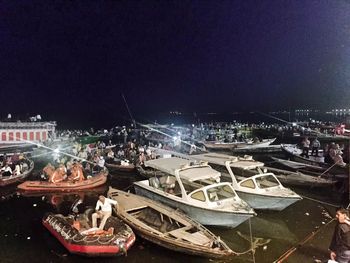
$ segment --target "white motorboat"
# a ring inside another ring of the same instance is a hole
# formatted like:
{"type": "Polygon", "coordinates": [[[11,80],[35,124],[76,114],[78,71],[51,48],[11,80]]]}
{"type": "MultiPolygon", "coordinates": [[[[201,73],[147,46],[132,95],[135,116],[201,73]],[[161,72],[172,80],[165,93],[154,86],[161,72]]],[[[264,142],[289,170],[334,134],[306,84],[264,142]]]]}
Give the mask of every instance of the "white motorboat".
{"type": "Polygon", "coordinates": [[[172,207],[181,209],[191,217],[204,225],[210,225],[231,227],[235,227],[255,215],[254,210],[244,201],[238,196],[233,188],[231,183],[225,182],[220,182],[220,178],[221,174],[213,169],[205,163],[195,164],[191,161],[174,157],[146,161],[145,165],[163,172],[167,175],[159,178],[156,177],[134,183],[136,193],[147,197],[153,200],[162,202],[172,207]]]}

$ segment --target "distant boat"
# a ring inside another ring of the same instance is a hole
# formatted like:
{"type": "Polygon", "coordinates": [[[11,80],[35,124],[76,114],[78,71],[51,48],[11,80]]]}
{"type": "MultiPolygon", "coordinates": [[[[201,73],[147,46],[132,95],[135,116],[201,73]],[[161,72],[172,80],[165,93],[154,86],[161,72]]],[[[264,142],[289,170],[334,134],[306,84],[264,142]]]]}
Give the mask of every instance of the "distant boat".
{"type": "Polygon", "coordinates": [[[134,187],[137,194],[145,196],[153,200],[162,202],[172,207],[181,209],[190,216],[202,224],[219,226],[236,227],[256,214],[251,207],[237,195],[230,183],[216,183],[219,181],[221,174],[205,164],[192,165],[190,161],[174,157],[146,161],[145,165],[165,173],[167,175],[159,179],[155,178],[134,182],[134,187]]]}
{"type": "Polygon", "coordinates": [[[282,149],[290,158],[291,156],[293,160],[297,162],[303,163],[315,166],[317,166],[332,174],[339,175],[348,175],[349,168],[349,164],[344,165],[344,166],[337,164],[329,164],[324,162],[324,158],[322,157],[309,156],[309,158],[307,158],[303,156],[301,156],[302,152],[303,151],[294,145],[286,144],[282,145],[282,149]]]}
{"type": "Polygon", "coordinates": [[[91,228],[91,219],[86,213],[78,215],[75,221],[73,216],[64,216],[60,214],[47,213],[43,218],[42,223],[50,232],[70,253],[79,255],[92,257],[105,256],[116,256],[126,254],[128,249],[135,243],[135,236],[131,228],[119,219],[112,216],[108,218],[104,228],[110,231],[95,231],[96,233],[85,231],[91,228]],[[83,229],[84,225],[86,225],[87,229],[83,229]],[[79,227],[75,228],[75,223],[79,227]]]}
{"type": "Polygon", "coordinates": [[[227,150],[243,148],[248,149],[254,149],[264,147],[266,147],[274,142],[276,138],[272,138],[274,139],[265,139],[260,142],[253,142],[252,140],[245,142],[227,142],[214,141],[212,142],[208,141],[202,142],[205,147],[209,150],[227,150]]]}
{"type": "Polygon", "coordinates": [[[116,200],[118,203],[117,216],[133,228],[136,233],[143,238],[151,242],[168,249],[183,253],[205,257],[214,258],[222,258],[235,255],[234,253],[222,240],[200,224],[191,219],[183,213],[179,211],[147,198],[124,192],[116,189],[110,188],[107,194],[109,198],[116,200]]]}
{"type": "Polygon", "coordinates": [[[94,188],[102,185],[106,183],[107,180],[108,170],[106,169],[97,174],[84,180],[81,182],[75,182],[73,183],[68,181],[64,181],[57,183],[51,183],[47,181],[27,181],[19,185],[18,184],[18,189],[24,191],[38,191],[46,193],[47,192],[70,192],[77,191],[94,188]]]}

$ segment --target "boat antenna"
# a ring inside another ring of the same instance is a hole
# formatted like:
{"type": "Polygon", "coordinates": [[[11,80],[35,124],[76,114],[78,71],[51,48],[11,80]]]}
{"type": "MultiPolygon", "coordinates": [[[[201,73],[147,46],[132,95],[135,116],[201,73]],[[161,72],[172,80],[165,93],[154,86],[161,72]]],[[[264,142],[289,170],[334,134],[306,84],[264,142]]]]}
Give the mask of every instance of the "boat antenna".
{"type": "Polygon", "coordinates": [[[132,115],[127,102],[123,93],[121,93],[123,99],[125,103],[127,110],[132,121],[134,125],[134,128],[136,128],[136,122],[132,115]]]}

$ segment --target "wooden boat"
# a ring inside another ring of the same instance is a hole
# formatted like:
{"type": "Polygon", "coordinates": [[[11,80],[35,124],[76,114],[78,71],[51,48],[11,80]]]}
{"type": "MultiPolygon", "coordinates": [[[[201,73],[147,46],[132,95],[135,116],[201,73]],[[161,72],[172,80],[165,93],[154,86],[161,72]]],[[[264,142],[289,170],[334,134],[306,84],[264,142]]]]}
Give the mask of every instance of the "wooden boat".
{"type": "Polygon", "coordinates": [[[203,142],[203,145],[209,150],[230,150],[238,148],[253,149],[259,148],[261,147],[265,147],[271,144],[275,141],[276,137],[272,139],[265,139],[260,142],[255,142],[251,141],[245,142],[233,142],[227,143],[218,141],[208,142],[210,141],[203,142]]]}
{"type": "Polygon", "coordinates": [[[200,223],[206,225],[210,225],[230,227],[235,227],[247,220],[252,216],[256,215],[253,209],[237,195],[231,184],[227,182],[219,182],[221,174],[213,169],[207,164],[193,164],[188,160],[173,157],[151,160],[145,162],[145,166],[151,167],[166,174],[166,176],[159,178],[153,178],[146,180],[134,182],[134,187],[137,194],[147,197],[153,200],[158,201],[175,208],[179,208],[191,217],[200,223]]]}
{"type": "Polygon", "coordinates": [[[9,176],[0,176],[0,187],[2,186],[6,186],[20,182],[27,178],[32,172],[34,168],[34,162],[31,160],[27,160],[28,168],[28,169],[24,171],[23,170],[21,174],[9,176]]]}
{"type": "Polygon", "coordinates": [[[111,172],[133,172],[135,169],[135,165],[129,162],[126,162],[122,161],[118,163],[116,162],[108,162],[106,161],[105,165],[110,171],[111,172]]]}
{"type": "Polygon", "coordinates": [[[117,216],[133,228],[136,234],[149,241],[165,248],[192,255],[213,258],[222,258],[234,255],[234,253],[220,238],[216,236],[203,226],[181,212],[147,198],[124,192],[116,189],[110,188],[108,192],[108,198],[115,199],[118,203],[118,207],[117,216]]]}
{"type": "Polygon", "coordinates": [[[340,175],[348,175],[349,168],[349,164],[344,165],[344,166],[337,164],[329,164],[324,162],[323,157],[315,157],[310,155],[309,158],[308,158],[301,156],[302,150],[296,147],[296,145],[286,145],[281,145],[283,152],[284,152],[295,161],[298,162],[307,164],[320,167],[324,169],[326,171],[333,174],[340,175]]]}
{"type": "Polygon", "coordinates": [[[65,181],[57,183],[51,183],[47,181],[27,181],[19,185],[18,184],[18,189],[24,191],[29,191],[52,192],[64,192],[77,191],[94,188],[102,185],[106,183],[107,180],[108,170],[106,169],[97,174],[81,182],[77,182],[73,183],[68,181],[65,181]]]}
{"type": "Polygon", "coordinates": [[[126,254],[128,249],[132,246],[135,241],[135,236],[131,228],[119,219],[112,216],[108,218],[105,227],[109,231],[96,231],[94,234],[81,227],[90,228],[90,224],[91,220],[86,213],[78,215],[76,221],[72,215],[66,217],[60,214],[55,214],[49,213],[43,217],[42,223],[59,242],[71,253],[80,255],[93,257],[102,256],[114,256],[126,254]]]}
{"type": "Polygon", "coordinates": [[[278,153],[282,152],[281,146],[279,145],[267,145],[269,146],[259,147],[248,147],[250,146],[240,148],[236,148],[232,149],[232,152],[235,154],[257,154],[274,153],[278,153]]]}

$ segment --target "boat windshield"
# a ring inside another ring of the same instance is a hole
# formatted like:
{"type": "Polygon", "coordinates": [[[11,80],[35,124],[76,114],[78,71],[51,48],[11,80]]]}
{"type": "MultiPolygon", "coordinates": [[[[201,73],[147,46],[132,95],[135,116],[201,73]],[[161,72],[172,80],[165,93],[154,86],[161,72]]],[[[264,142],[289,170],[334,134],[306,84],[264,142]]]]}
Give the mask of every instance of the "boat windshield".
{"type": "Polygon", "coordinates": [[[265,175],[267,176],[262,176],[255,179],[257,180],[255,180],[258,186],[258,187],[263,189],[277,186],[281,185],[279,183],[273,175],[265,175]]]}
{"type": "Polygon", "coordinates": [[[235,197],[236,195],[231,186],[227,184],[223,185],[217,186],[210,188],[207,189],[207,194],[209,201],[214,202],[230,198],[235,197]]]}

